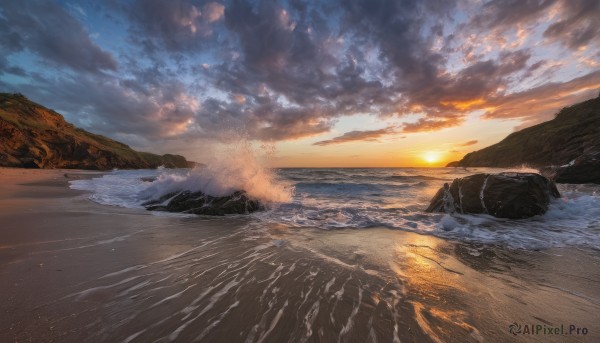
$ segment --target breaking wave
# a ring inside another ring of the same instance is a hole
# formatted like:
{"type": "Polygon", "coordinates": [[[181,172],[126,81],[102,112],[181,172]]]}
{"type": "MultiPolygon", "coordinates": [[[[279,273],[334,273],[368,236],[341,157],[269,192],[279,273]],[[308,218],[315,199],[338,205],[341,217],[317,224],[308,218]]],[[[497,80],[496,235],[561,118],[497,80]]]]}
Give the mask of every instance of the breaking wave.
{"type": "Polygon", "coordinates": [[[250,197],[266,203],[277,203],[291,201],[293,188],[288,184],[277,178],[271,169],[266,167],[259,160],[257,153],[248,141],[241,141],[227,147],[227,152],[219,154],[220,158],[212,157],[206,166],[197,167],[184,174],[178,173],[162,172],[153,183],[139,194],[141,198],[150,199],[156,199],[166,194],[179,191],[201,192],[214,196],[225,196],[239,190],[245,190],[250,197]]]}

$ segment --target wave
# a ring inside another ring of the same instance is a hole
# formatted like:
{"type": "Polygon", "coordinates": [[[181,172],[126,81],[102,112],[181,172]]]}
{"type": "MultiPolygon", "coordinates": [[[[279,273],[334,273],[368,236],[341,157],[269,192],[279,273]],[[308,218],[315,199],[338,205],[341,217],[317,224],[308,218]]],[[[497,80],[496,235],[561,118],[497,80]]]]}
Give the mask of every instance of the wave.
{"type": "Polygon", "coordinates": [[[334,229],[382,227],[431,235],[446,239],[500,245],[515,249],[540,249],[565,246],[579,246],[600,249],[600,197],[583,195],[584,196],[569,195],[570,198],[559,199],[551,203],[549,210],[545,215],[528,219],[514,220],[496,218],[488,215],[451,215],[440,213],[423,213],[421,206],[388,207],[376,206],[371,202],[367,205],[355,206],[348,202],[344,205],[331,203],[320,206],[309,206],[298,204],[286,204],[267,213],[257,214],[257,217],[270,222],[274,221],[294,227],[318,228],[328,230],[334,229]]]}
{"type": "Polygon", "coordinates": [[[435,192],[443,183],[434,175],[427,175],[427,169],[414,176],[396,174],[411,173],[415,170],[381,170],[369,171],[370,177],[363,177],[363,170],[353,174],[351,170],[342,170],[348,176],[334,181],[312,174],[311,171],[285,170],[276,171],[263,167],[249,147],[242,147],[237,153],[221,154],[229,159],[213,161],[207,167],[190,170],[116,171],[97,179],[71,181],[71,188],[91,191],[90,199],[102,204],[139,208],[145,199],[157,197],[176,190],[202,191],[212,195],[220,195],[238,189],[246,189],[250,195],[268,204],[268,211],[253,214],[252,217],[270,224],[281,224],[285,226],[327,229],[384,227],[433,235],[448,239],[501,245],[513,248],[532,249],[571,245],[600,249],[600,188],[596,185],[558,185],[563,197],[551,203],[546,215],[520,220],[499,219],[486,215],[455,215],[424,213],[424,209],[435,192]],[[141,177],[158,176],[154,182],[144,182],[141,177]],[[292,181],[301,175],[305,177],[300,181],[292,181]]]}
{"type": "Polygon", "coordinates": [[[246,191],[249,197],[268,203],[288,202],[292,200],[293,187],[276,177],[273,171],[260,163],[257,154],[248,141],[242,140],[228,146],[227,153],[221,153],[210,159],[205,167],[196,167],[184,175],[176,173],[162,172],[152,184],[138,195],[143,199],[157,199],[164,195],[174,192],[184,191],[199,192],[214,196],[226,196],[240,190],[246,191]]]}

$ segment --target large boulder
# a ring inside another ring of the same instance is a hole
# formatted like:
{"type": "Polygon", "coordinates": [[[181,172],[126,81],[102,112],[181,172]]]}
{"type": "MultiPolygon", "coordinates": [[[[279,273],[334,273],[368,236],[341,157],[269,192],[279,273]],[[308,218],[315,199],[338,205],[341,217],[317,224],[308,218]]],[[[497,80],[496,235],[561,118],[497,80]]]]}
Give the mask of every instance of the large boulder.
{"type": "Polygon", "coordinates": [[[582,155],[565,165],[558,167],[546,167],[539,170],[542,174],[558,183],[569,183],[574,184],[593,183],[600,184],[600,152],[588,153],[582,155]]]}
{"type": "Polygon", "coordinates": [[[218,197],[212,196],[199,192],[182,191],[182,192],[169,193],[156,200],[149,201],[143,204],[147,210],[154,211],[162,211],[186,213],[204,215],[211,215],[222,216],[228,214],[248,214],[263,209],[262,205],[258,200],[252,199],[243,191],[237,191],[230,195],[218,197]]]}
{"type": "Polygon", "coordinates": [[[497,174],[477,174],[462,178],[456,179],[450,184],[446,183],[435,195],[426,211],[431,212],[438,212],[472,214],[489,214],[496,217],[503,218],[520,219],[542,214],[546,212],[551,199],[561,197],[554,183],[542,175],[531,173],[501,173],[497,174]]]}

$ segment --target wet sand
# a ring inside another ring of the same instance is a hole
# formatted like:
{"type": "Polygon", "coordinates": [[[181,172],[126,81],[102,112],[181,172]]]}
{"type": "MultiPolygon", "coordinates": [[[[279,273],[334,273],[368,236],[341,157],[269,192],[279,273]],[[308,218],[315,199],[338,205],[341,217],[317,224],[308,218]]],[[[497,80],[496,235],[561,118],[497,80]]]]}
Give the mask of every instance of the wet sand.
{"type": "Polygon", "coordinates": [[[600,332],[600,251],[559,248],[540,251],[508,250],[500,247],[445,241],[434,237],[380,228],[330,231],[272,226],[251,218],[216,218],[159,216],[148,212],[98,205],[88,200],[85,193],[68,189],[68,180],[91,175],[80,171],[0,169],[0,342],[438,342],[598,342],[600,332]],[[569,325],[587,329],[587,335],[510,334],[509,324],[528,324],[569,329],[569,325]]]}

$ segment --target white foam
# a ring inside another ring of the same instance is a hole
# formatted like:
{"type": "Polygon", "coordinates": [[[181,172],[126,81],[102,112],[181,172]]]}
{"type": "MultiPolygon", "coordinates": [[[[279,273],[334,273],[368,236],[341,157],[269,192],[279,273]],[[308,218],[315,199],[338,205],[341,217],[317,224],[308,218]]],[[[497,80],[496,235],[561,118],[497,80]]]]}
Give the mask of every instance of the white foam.
{"type": "Polygon", "coordinates": [[[240,140],[235,143],[225,147],[225,151],[214,155],[205,167],[197,167],[185,174],[163,171],[151,185],[139,193],[140,197],[155,199],[166,194],[179,191],[201,192],[215,196],[225,196],[239,190],[245,190],[249,196],[267,203],[273,203],[286,202],[291,200],[293,190],[290,185],[278,179],[271,169],[264,166],[259,159],[259,155],[247,140],[240,140]]]}
{"type": "Polygon", "coordinates": [[[222,195],[237,189],[245,189],[250,195],[272,205],[268,211],[252,214],[254,218],[264,222],[299,227],[327,229],[346,228],[365,228],[379,226],[433,235],[445,238],[503,245],[515,248],[540,248],[569,245],[600,248],[600,188],[596,185],[558,185],[563,197],[552,202],[546,215],[520,220],[499,219],[488,215],[452,215],[423,213],[430,199],[443,183],[440,174],[449,179],[475,173],[495,173],[506,170],[477,169],[467,171],[451,169],[393,169],[385,170],[311,169],[281,170],[277,172],[264,168],[248,144],[244,143],[227,153],[218,154],[228,159],[211,160],[208,167],[191,170],[169,170],[115,171],[100,178],[71,181],[71,188],[91,191],[91,199],[102,204],[141,208],[142,201],[178,190],[201,191],[214,195],[222,195]],[[145,182],[140,179],[145,176],[158,176],[155,182],[145,182]],[[423,185],[417,185],[410,179],[412,174],[416,180],[425,180],[423,185]],[[408,183],[414,186],[406,187],[394,187],[408,183]]]}
{"type": "MultiPolygon", "coordinates": [[[[120,170],[114,171],[99,178],[88,179],[84,180],[75,180],[70,182],[70,187],[73,189],[88,191],[92,192],[89,198],[93,201],[105,205],[109,205],[132,208],[142,208],[140,199],[138,195],[139,193],[149,187],[150,183],[141,180],[142,177],[155,176],[162,170],[158,169],[156,170],[128,170],[124,171],[120,170]]],[[[183,171],[179,170],[180,174],[183,171]]]]}
{"type": "Polygon", "coordinates": [[[167,169],[160,167],[154,170],[142,170],[128,171],[116,170],[99,178],[71,181],[71,188],[93,192],[89,199],[101,204],[132,208],[143,208],[142,202],[152,199],[157,199],[166,194],[182,191],[201,192],[214,196],[225,196],[239,190],[245,190],[250,197],[260,200],[265,204],[287,202],[292,199],[293,189],[290,184],[279,179],[275,173],[261,162],[261,156],[247,140],[240,139],[235,142],[222,148],[225,151],[216,151],[205,166],[192,169],[167,169]],[[156,177],[155,181],[150,182],[141,180],[145,177],[156,177]]]}

